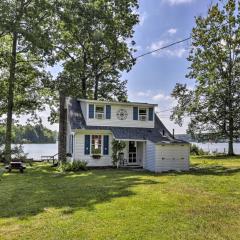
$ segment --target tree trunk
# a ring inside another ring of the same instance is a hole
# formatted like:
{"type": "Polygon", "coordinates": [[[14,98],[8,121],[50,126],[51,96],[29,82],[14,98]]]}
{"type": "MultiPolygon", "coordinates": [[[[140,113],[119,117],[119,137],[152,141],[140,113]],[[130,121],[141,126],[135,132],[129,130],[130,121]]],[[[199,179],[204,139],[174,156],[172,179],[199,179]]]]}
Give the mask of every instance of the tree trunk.
{"type": "Polygon", "coordinates": [[[83,99],[87,99],[86,86],[86,78],[82,78],[82,95],[83,99]]]}
{"type": "Polygon", "coordinates": [[[13,33],[12,48],[11,58],[10,67],[10,73],[8,85],[8,94],[7,113],[6,133],[5,138],[5,160],[8,164],[11,160],[11,153],[12,133],[12,120],[14,101],[14,89],[15,79],[16,65],[17,37],[17,33],[15,32],[13,33]]]}
{"type": "Polygon", "coordinates": [[[233,144],[233,137],[234,139],[233,134],[233,126],[234,128],[233,124],[233,120],[234,119],[230,118],[229,125],[229,142],[228,146],[229,144],[228,153],[229,156],[233,156],[234,155],[233,144]]]}
{"type": "Polygon", "coordinates": [[[59,112],[59,136],[58,149],[58,153],[59,161],[62,163],[66,163],[66,140],[67,122],[67,111],[65,108],[65,96],[61,91],[59,94],[60,101],[59,112]]]}
{"type": "MultiPolygon", "coordinates": [[[[83,99],[87,99],[87,77],[83,77],[82,80],[82,95],[83,99]]],[[[87,64],[87,57],[85,51],[83,53],[83,60],[84,70],[84,74],[86,74],[87,64]]]]}
{"type": "Polygon", "coordinates": [[[228,152],[229,157],[230,156],[234,156],[235,154],[234,155],[233,145],[233,141],[229,140],[228,147],[229,147],[228,152]]]}
{"type": "Polygon", "coordinates": [[[96,74],[95,83],[94,96],[94,100],[98,100],[98,90],[99,82],[99,78],[96,74]]]}

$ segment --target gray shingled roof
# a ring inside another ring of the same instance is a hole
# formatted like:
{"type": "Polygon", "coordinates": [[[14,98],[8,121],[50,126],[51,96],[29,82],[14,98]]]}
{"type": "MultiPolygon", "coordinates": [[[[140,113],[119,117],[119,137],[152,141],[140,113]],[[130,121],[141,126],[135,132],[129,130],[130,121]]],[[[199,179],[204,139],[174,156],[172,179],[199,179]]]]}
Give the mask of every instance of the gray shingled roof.
{"type": "Polygon", "coordinates": [[[72,130],[82,129],[97,130],[110,130],[113,134],[116,139],[124,139],[145,140],[149,140],[155,143],[187,143],[187,142],[173,138],[171,134],[164,125],[155,113],[155,124],[154,128],[146,128],[126,127],[122,127],[100,126],[87,126],[82,111],[81,106],[79,101],[71,99],[69,103],[68,112],[70,123],[72,130]],[[163,131],[166,132],[163,137],[163,131]]]}

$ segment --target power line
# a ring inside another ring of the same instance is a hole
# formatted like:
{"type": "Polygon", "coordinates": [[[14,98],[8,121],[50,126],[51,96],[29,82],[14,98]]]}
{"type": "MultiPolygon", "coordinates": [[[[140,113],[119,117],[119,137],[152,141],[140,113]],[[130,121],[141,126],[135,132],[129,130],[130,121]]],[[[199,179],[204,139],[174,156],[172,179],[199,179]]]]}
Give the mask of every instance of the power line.
{"type": "Polygon", "coordinates": [[[174,109],[172,108],[168,108],[170,109],[166,109],[159,111],[155,112],[157,113],[166,112],[168,112],[172,110],[174,109]]]}
{"type": "Polygon", "coordinates": [[[191,39],[193,37],[189,37],[184,39],[183,39],[179,41],[177,41],[162,47],[151,51],[147,52],[136,57],[134,58],[137,59],[139,58],[153,53],[159,51],[170,47],[181,43],[187,41],[191,39]]]}
{"type": "MultiPolygon", "coordinates": [[[[140,55],[134,58],[136,59],[140,58],[144,56],[149,55],[155,52],[168,48],[175,45],[179,44],[183,42],[185,42],[191,39],[192,39],[191,35],[190,37],[188,37],[184,39],[177,41],[176,41],[172,43],[156,49],[145,53],[140,55]]],[[[223,27],[227,25],[229,23],[224,23],[224,24],[217,27],[217,29],[221,29],[221,27],[223,27]]]]}

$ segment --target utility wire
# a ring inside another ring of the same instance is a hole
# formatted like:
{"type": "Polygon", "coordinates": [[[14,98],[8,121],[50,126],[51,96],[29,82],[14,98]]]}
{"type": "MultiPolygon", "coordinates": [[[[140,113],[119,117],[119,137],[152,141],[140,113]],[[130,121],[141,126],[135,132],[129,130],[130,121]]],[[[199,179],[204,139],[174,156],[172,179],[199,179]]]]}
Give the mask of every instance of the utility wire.
{"type": "MultiPolygon", "coordinates": [[[[168,48],[175,45],[179,44],[183,42],[185,42],[193,38],[191,36],[186,38],[172,43],[156,49],[145,53],[140,55],[134,58],[137,59],[143,57],[147,55],[149,55],[155,52],[168,48]]],[[[224,24],[217,27],[217,29],[221,29],[221,27],[223,27],[227,25],[229,23],[224,23],[224,24]]]]}
{"type": "Polygon", "coordinates": [[[184,39],[183,39],[179,41],[174,42],[170,44],[154,50],[147,52],[136,57],[134,58],[137,59],[139,58],[153,53],[159,51],[170,47],[181,43],[187,41],[191,39],[193,37],[189,37],[184,39]]]}
{"type": "Polygon", "coordinates": [[[166,109],[159,111],[155,112],[157,113],[166,112],[168,112],[172,110],[174,109],[172,108],[168,108],[170,109],[166,109]]]}

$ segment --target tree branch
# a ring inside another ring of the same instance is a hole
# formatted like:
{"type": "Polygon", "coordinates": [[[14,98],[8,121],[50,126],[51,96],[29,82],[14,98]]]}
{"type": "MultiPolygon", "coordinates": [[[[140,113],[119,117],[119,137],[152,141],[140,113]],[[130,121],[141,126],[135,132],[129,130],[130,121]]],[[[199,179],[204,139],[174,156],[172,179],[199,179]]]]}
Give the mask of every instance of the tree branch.
{"type": "Polygon", "coordinates": [[[38,63],[43,62],[45,62],[43,60],[31,59],[30,60],[26,60],[16,61],[16,64],[21,63],[27,63],[40,62],[38,63]]]}
{"type": "Polygon", "coordinates": [[[59,46],[55,46],[55,47],[63,52],[74,62],[77,60],[72,56],[71,55],[68,51],[63,48],[59,46]]]}

